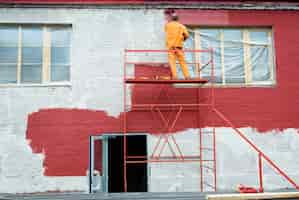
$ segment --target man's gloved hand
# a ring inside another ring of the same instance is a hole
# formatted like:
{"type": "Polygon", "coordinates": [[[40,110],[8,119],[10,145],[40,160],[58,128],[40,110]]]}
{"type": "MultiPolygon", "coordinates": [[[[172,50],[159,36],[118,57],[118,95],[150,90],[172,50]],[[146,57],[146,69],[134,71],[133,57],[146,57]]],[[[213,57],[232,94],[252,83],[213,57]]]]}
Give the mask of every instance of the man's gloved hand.
{"type": "Polygon", "coordinates": [[[184,33],[183,35],[183,39],[184,41],[188,39],[188,38],[184,33]]]}

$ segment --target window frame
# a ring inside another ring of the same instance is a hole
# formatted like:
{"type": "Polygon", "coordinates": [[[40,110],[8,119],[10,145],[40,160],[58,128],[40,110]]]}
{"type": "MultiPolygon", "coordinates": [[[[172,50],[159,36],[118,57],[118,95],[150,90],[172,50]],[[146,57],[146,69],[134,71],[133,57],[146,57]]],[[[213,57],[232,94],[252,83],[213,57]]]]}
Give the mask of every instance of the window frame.
{"type": "MultiPolygon", "coordinates": [[[[222,83],[213,83],[217,87],[274,87],[277,85],[276,74],[276,59],[274,37],[274,28],[269,26],[257,27],[240,27],[228,26],[230,27],[222,26],[193,26],[189,27],[194,33],[194,49],[202,49],[201,44],[201,37],[198,33],[200,29],[216,29],[220,31],[220,38],[221,64],[222,79],[222,83]],[[250,52],[250,45],[243,43],[244,54],[243,52],[244,60],[244,65],[245,83],[226,83],[225,78],[224,52],[224,35],[223,30],[228,30],[230,29],[240,29],[243,39],[244,40],[250,42],[250,31],[263,31],[267,32],[267,37],[270,42],[269,51],[268,65],[270,74],[270,79],[266,81],[252,81],[252,73],[250,59],[251,55],[250,52]]],[[[198,53],[195,57],[195,62],[201,63],[201,53],[198,53]]],[[[197,77],[200,76],[200,72],[197,71],[195,74],[197,77]]],[[[210,86],[210,83],[206,84],[210,86]]]]}
{"type": "Polygon", "coordinates": [[[71,80],[72,58],[71,54],[72,46],[72,35],[70,33],[69,56],[69,71],[70,75],[69,80],[63,81],[51,81],[51,31],[50,33],[51,28],[63,28],[70,29],[71,33],[72,33],[72,24],[57,24],[23,23],[17,23],[19,24],[11,23],[0,23],[0,25],[16,27],[18,31],[18,42],[17,40],[18,45],[17,66],[16,83],[0,83],[0,87],[30,87],[34,86],[38,87],[57,86],[71,86],[71,80]],[[30,83],[22,82],[21,71],[22,73],[22,46],[23,48],[22,41],[22,29],[29,27],[40,27],[42,30],[42,60],[41,79],[41,83],[30,83]]]}

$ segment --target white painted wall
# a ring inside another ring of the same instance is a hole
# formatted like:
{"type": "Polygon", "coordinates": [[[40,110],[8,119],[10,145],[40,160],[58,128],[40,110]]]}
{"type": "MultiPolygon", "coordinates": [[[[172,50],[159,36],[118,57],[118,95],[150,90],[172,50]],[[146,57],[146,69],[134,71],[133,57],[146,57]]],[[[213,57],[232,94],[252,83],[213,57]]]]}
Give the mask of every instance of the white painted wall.
{"type": "MultiPolygon", "coordinates": [[[[246,143],[240,137],[232,128],[216,128],[217,174],[217,186],[219,191],[236,191],[239,184],[259,188],[258,175],[258,154],[246,143]]],[[[289,176],[296,182],[299,183],[299,174],[298,170],[299,162],[299,144],[298,129],[274,130],[267,133],[260,133],[256,130],[251,128],[241,128],[240,130],[252,141],[276,164],[289,176]]],[[[150,165],[151,175],[149,179],[149,191],[157,191],[161,192],[168,191],[200,191],[200,167],[199,163],[189,164],[179,164],[155,163],[150,165]]],[[[190,129],[176,134],[175,136],[185,155],[191,155],[198,154],[199,144],[199,139],[198,130],[194,129],[190,129]]],[[[264,189],[269,190],[288,188],[294,188],[281,176],[263,159],[264,181],[264,189]]],[[[152,153],[158,138],[157,136],[150,136],[148,140],[148,153],[152,153]]],[[[204,179],[211,183],[212,174],[207,170],[208,176],[204,179]]],[[[168,147],[162,155],[171,155],[168,147]]],[[[205,147],[211,146],[208,143],[210,139],[206,137],[205,147]]],[[[212,158],[210,154],[205,154],[204,159],[212,158]]],[[[209,191],[210,187],[204,187],[205,190],[209,191]]]]}
{"type": "MultiPolygon", "coordinates": [[[[200,177],[199,162],[191,163],[184,163],[180,162],[176,163],[165,163],[150,163],[149,166],[150,173],[149,182],[149,192],[175,192],[196,191],[200,191],[200,177]]],[[[197,129],[189,129],[186,131],[180,132],[174,135],[175,139],[181,151],[184,156],[199,156],[199,147],[200,147],[198,131],[197,129]]],[[[168,145],[165,146],[164,150],[161,149],[166,139],[162,139],[160,143],[154,156],[158,156],[161,151],[161,157],[166,156],[173,156],[168,145]]],[[[159,136],[152,135],[154,136],[148,136],[148,154],[151,155],[157,143],[159,136]]],[[[173,140],[169,137],[168,139],[172,149],[175,151],[176,156],[179,156],[180,154],[173,140]]]]}

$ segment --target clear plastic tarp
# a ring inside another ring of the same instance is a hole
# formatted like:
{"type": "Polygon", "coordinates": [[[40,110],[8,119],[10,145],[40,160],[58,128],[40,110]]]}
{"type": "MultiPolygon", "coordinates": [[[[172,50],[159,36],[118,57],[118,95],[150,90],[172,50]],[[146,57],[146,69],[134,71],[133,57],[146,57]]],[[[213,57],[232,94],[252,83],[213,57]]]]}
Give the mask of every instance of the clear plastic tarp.
{"type": "MultiPolygon", "coordinates": [[[[256,85],[260,84],[271,85],[274,83],[274,57],[272,47],[272,29],[258,29],[208,28],[199,28],[195,29],[189,30],[191,36],[185,43],[185,49],[208,49],[212,48],[214,52],[214,66],[215,82],[221,84],[237,84],[256,85]]],[[[195,55],[186,54],[187,63],[198,62],[203,66],[210,60],[209,54],[195,55]]],[[[193,66],[189,64],[189,68],[192,76],[199,76],[203,78],[210,78],[211,65],[202,68],[200,72],[196,72],[197,69],[193,66]]],[[[181,71],[179,76],[183,78],[181,71]]]]}

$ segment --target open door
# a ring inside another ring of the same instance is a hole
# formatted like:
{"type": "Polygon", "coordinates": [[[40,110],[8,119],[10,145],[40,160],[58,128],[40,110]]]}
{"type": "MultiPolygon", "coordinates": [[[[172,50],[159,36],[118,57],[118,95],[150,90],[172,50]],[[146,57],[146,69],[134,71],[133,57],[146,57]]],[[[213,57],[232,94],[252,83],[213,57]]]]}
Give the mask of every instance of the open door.
{"type": "MultiPolygon", "coordinates": [[[[89,172],[95,172],[88,174],[89,184],[89,193],[98,192],[124,192],[124,182],[123,165],[124,167],[123,144],[124,140],[122,134],[107,134],[99,136],[90,136],[89,155],[89,172]]],[[[138,164],[127,164],[127,192],[147,192],[148,188],[147,169],[147,163],[142,163],[138,164]]],[[[146,135],[135,135],[127,135],[127,156],[142,157],[147,155],[147,144],[146,135]]]]}
{"type": "Polygon", "coordinates": [[[88,177],[89,189],[89,193],[100,192],[108,192],[108,162],[107,164],[108,156],[108,137],[102,136],[90,136],[89,141],[89,162],[88,177]],[[89,173],[89,172],[93,172],[94,173],[89,173]]]}

